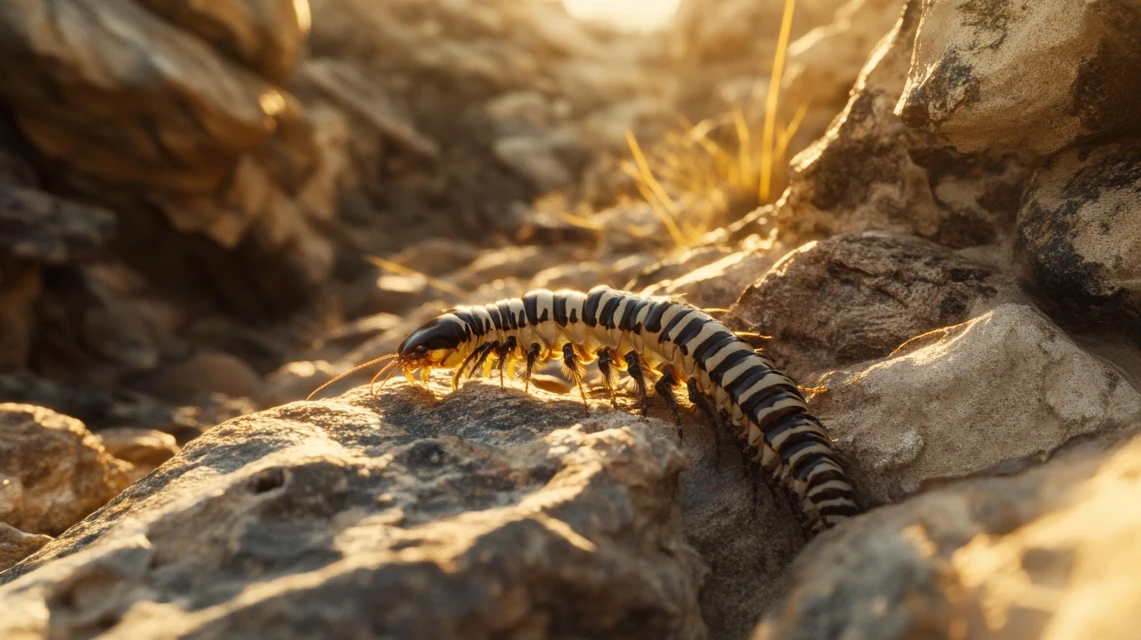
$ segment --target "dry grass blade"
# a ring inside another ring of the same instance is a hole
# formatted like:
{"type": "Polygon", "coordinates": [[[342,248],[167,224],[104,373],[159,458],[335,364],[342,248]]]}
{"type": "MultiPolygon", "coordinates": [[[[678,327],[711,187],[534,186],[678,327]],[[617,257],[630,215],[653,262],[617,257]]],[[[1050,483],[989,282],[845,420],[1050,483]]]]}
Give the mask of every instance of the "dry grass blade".
{"type": "Polygon", "coordinates": [[[762,167],[760,178],[759,197],[762,202],[767,202],[770,197],[774,159],[776,122],[781,82],[789,41],[796,0],[786,0],[767,95],[762,149],[761,154],[762,167]]]}
{"type": "Polygon", "coordinates": [[[365,260],[379,267],[405,275],[422,277],[428,285],[441,291],[455,295],[461,298],[466,297],[470,293],[458,287],[447,282],[422,273],[416,270],[385,259],[370,255],[365,257],[365,260]]]}
{"type": "MultiPolygon", "coordinates": [[[[660,202],[662,208],[653,207],[654,211],[663,222],[674,241],[679,247],[685,245],[685,238],[677,224],[678,214],[676,206],[655,177],[632,131],[627,129],[626,138],[639,170],[639,190],[646,189],[660,202]]],[[[647,201],[653,203],[652,198],[647,198],[647,201]]]]}

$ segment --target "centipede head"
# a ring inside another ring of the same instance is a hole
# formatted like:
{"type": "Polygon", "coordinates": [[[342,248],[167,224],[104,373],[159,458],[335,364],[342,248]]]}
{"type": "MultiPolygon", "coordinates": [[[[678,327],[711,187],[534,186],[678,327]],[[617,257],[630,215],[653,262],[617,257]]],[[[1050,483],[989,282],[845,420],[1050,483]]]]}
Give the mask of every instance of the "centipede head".
{"type": "Polygon", "coordinates": [[[409,335],[397,349],[397,355],[402,365],[406,370],[424,367],[442,366],[455,356],[468,339],[467,332],[464,325],[456,319],[446,314],[429,322],[409,335]]]}

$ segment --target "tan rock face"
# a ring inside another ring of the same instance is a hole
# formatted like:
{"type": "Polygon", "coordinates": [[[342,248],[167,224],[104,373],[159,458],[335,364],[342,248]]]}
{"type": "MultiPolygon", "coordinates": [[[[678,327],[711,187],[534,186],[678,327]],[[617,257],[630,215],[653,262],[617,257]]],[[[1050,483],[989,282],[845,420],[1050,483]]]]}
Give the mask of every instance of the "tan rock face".
{"type": "Polygon", "coordinates": [[[765,347],[793,376],[886,356],[914,336],[963,321],[1005,301],[1023,298],[1011,277],[918,238],[866,235],[841,235],[806,245],[786,255],[754,284],[746,288],[730,311],[733,317],[751,324],[756,332],[773,337],[765,347]]]}
{"type": "Polygon", "coordinates": [[[573,404],[543,402],[487,385],[470,385],[437,401],[425,391],[405,384],[386,390],[376,414],[364,390],[330,403],[294,404],[222,424],[187,446],[181,454],[124,494],[104,511],[2,575],[0,635],[21,631],[28,637],[75,636],[96,630],[135,637],[178,634],[222,638],[252,634],[299,638],[309,628],[333,634],[452,638],[529,637],[704,638],[697,597],[706,569],[682,536],[681,515],[674,498],[684,461],[668,426],[605,409],[587,417],[573,404]]]}
{"type": "Polygon", "coordinates": [[[847,105],[823,137],[792,159],[790,186],[778,204],[774,217],[780,230],[803,241],[844,233],[872,230],[919,236],[952,248],[1001,243],[1010,237],[1019,199],[1030,173],[1015,159],[960,153],[928,133],[908,128],[892,111],[902,92],[912,56],[912,45],[919,22],[921,2],[909,2],[893,32],[885,37],[867,61],[847,105]]]}
{"type": "Polygon", "coordinates": [[[52,540],[52,536],[25,533],[5,523],[0,523],[0,573],[31,554],[52,540]]]}
{"type": "Polygon", "coordinates": [[[851,472],[863,496],[874,504],[898,500],[917,490],[927,481],[972,475],[1005,462],[1012,464],[1051,453],[1073,437],[1131,426],[1141,419],[1141,395],[1114,367],[1082,350],[1057,327],[1031,307],[1007,303],[971,321],[927,334],[904,346],[895,357],[823,375],[818,384],[829,389],[812,399],[811,406],[851,457],[851,472]]]}
{"type": "Polygon", "coordinates": [[[1136,46],[1136,35],[1141,29],[1141,8],[1132,0],[1106,0],[1095,2],[1012,2],[989,0],[962,2],[938,0],[923,3],[923,15],[915,42],[915,54],[897,112],[909,126],[939,135],[963,152],[1006,151],[1031,155],[1048,155],[1079,139],[1118,134],[1141,127],[1141,116],[1136,108],[1141,92],[1136,79],[1141,69],[1141,53],[1136,46]]]}
{"type": "Polygon", "coordinates": [[[126,465],[108,454],[93,435],[79,421],[41,407],[5,403],[0,405],[0,521],[29,533],[59,534],[107,502],[127,486],[126,465]]]}
{"type": "Polygon", "coordinates": [[[969,639],[1070,638],[1132,639],[1141,620],[1141,598],[1134,569],[1141,560],[1139,510],[1127,507],[1141,489],[1141,441],[1135,440],[1105,452],[1091,445],[1017,477],[973,480],[875,512],[821,541],[796,569],[790,593],[757,630],[753,639],[872,638],[879,640],[950,636],[969,639]]]}
{"type": "Polygon", "coordinates": [[[1072,316],[1082,320],[1135,327],[1141,313],[1141,225],[1136,214],[1141,208],[1141,143],[1124,143],[1067,151],[1051,159],[1036,174],[1019,214],[1019,235],[1038,284],[1072,316]]]}

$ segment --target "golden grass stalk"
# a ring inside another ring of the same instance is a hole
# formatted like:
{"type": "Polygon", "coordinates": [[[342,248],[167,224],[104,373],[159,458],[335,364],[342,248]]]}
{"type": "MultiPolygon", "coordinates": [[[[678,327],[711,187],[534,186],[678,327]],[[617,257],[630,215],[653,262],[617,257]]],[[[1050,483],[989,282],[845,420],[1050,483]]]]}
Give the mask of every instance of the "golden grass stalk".
{"type": "Polygon", "coordinates": [[[441,291],[455,295],[461,298],[467,297],[470,292],[464,290],[450,283],[433,277],[406,266],[385,259],[370,255],[366,255],[363,259],[383,269],[386,269],[397,273],[409,276],[418,276],[424,279],[427,284],[441,291]]]}
{"type": "Polygon", "coordinates": [[[769,200],[772,182],[773,159],[777,112],[781,83],[790,36],[795,5],[795,0],[786,0],[783,12],[782,21],[772,68],[767,96],[761,157],[762,166],[760,178],[759,199],[764,202],[769,200]]]}

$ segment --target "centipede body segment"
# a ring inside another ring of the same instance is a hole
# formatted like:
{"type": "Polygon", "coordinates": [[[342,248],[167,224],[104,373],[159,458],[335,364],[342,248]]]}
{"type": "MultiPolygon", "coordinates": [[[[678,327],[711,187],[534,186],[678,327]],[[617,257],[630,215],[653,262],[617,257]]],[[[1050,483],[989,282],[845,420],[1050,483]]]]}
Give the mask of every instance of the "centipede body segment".
{"type": "Polygon", "coordinates": [[[808,412],[806,402],[795,381],[776,369],[772,360],[720,322],[696,307],[667,297],[647,297],[599,285],[588,292],[537,290],[487,305],[454,307],[411,334],[400,346],[391,363],[381,373],[403,370],[409,378],[415,369],[453,368],[453,388],[463,375],[494,366],[500,376],[517,361],[524,364],[524,387],[539,364],[554,358],[587,401],[583,385],[587,364],[595,363],[613,403],[615,392],[615,371],[624,371],[631,379],[644,415],[650,389],[663,398],[674,416],[679,410],[674,390],[685,387],[689,401],[715,425],[732,426],[766,474],[789,495],[806,530],[814,535],[862,512],[859,499],[832,446],[832,440],[823,425],[808,412]]]}

